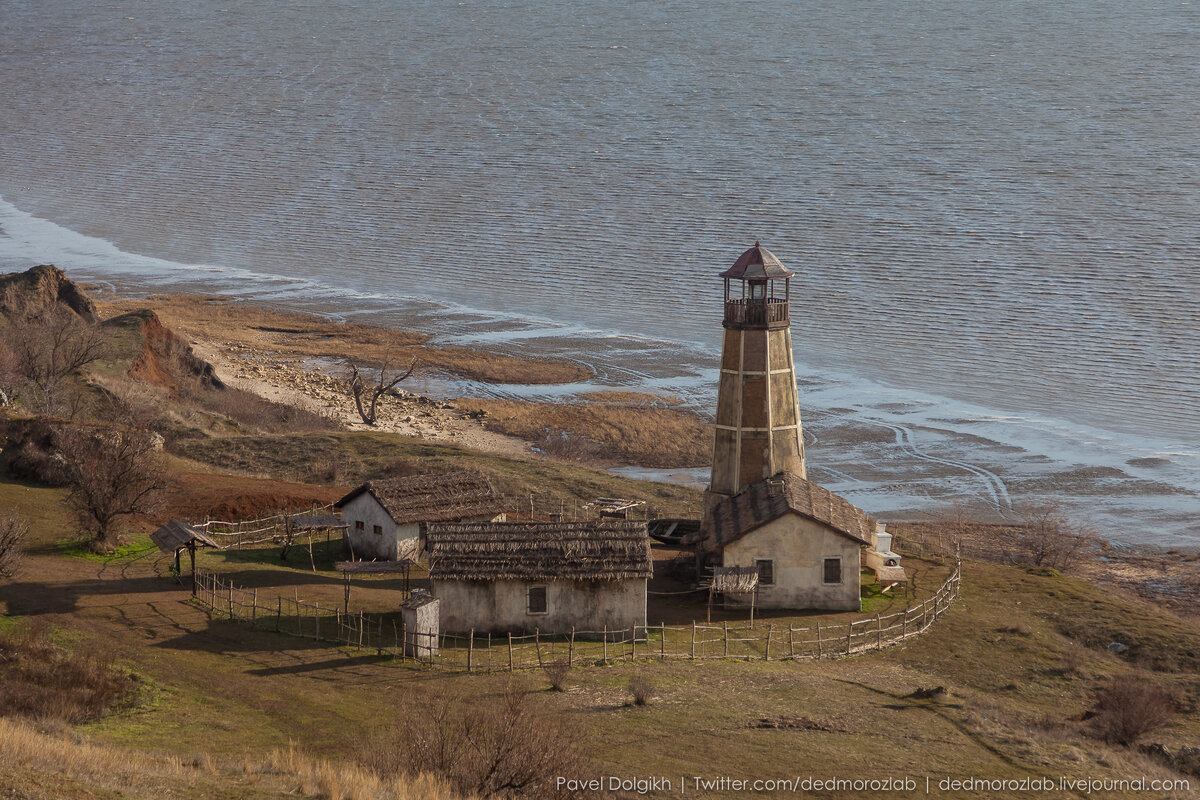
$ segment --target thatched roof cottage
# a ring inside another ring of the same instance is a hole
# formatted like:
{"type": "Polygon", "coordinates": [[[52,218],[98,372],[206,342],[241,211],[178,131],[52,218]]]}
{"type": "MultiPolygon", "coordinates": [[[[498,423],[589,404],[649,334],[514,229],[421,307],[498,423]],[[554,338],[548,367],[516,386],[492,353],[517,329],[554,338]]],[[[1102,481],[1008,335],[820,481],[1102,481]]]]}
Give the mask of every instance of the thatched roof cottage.
{"type": "Polygon", "coordinates": [[[429,570],[433,593],[441,602],[441,624],[444,631],[540,631],[547,634],[580,631],[625,630],[646,624],[646,588],[653,569],[645,522],[610,519],[594,521],[532,523],[439,524],[430,526],[428,537],[429,570]]]}
{"type": "Polygon", "coordinates": [[[471,471],[459,471],[437,475],[421,475],[363,483],[334,504],[342,513],[342,520],[347,525],[346,540],[353,558],[389,560],[416,556],[422,547],[427,526],[432,523],[457,521],[472,522],[503,520],[507,511],[505,501],[483,474],[471,471]]]}
{"type": "Polygon", "coordinates": [[[700,560],[713,566],[758,568],[757,605],[762,608],[860,610],[860,547],[870,544],[875,522],[853,504],[824,488],[794,474],[783,473],[751,485],[731,497],[723,498],[713,506],[704,528],[694,540],[700,560]]]}

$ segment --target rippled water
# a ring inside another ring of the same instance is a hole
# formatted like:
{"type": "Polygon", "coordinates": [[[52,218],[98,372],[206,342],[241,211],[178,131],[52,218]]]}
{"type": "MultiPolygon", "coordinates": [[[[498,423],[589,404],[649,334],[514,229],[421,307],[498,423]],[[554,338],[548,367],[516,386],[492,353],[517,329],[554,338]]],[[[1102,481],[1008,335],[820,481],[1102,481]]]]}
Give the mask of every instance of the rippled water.
{"type": "Polygon", "coordinates": [[[1149,477],[1195,493],[1200,449],[1200,266],[1199,5],[992,2],[568,2],[327,4],[42,0],[0,6],[1,266],[48,261],[128,286],[146,280],[252,294],[329,310],[413,315],[456,338],[576,353],[546,333],[633,335],[608,342],[601,378],[700,392],[720,333],[717,274],[757,237],[795,270],[794,339],[811,388],[805,409],[851,408],[894,422],[900,406],[921,407],[921,421],[1004,441],[1063,465],[1112,466],[1147,457],[1166,463],[1149,477]]]}

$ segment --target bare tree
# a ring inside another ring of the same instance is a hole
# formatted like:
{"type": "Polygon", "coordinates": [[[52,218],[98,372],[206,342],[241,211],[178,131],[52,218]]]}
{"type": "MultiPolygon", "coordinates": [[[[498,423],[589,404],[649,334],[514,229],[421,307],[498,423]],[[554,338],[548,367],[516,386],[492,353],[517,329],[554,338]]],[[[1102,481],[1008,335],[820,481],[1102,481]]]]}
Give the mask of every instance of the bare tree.
{"type": "Polygon", "coordinates": [[[8,579],[15,575],[22,557],[21,545],[28,534],[30,527],[30,523],[28,519],[12,510],[0,511],[0,580],[8,579]]]}
{"type": "Polygon", "coordinates": [[[1072,523],[1061,507],[1053,503],[1039,503],[1025,506],[1021,513],[1020,523],[1010,529],[1007,537],[1010,557],[1024,566],[1044,567],[1062,570],[1071,566],[1086,554],[1088,545],[1094,539],[1087,530],[1072,523]]]}
{"type": "Polygon", "coordinates": [[[57,309],[38,316],[9,322],[4,337],[16,363],[16,369],[29,389],[34,407],[55,412],[63,396],[63,384],[66,377],[103,357],[106,351],[105,340],[98,325],[88,323],[66,309],[57,309]]]}
{"type": "Polygon", "coordinates": [[[91,428],[67,428],[56,433],[55,443],[65,484],[68,488],[68,500],[85,532],[91,537],[91,548],[98,552],[110,552],[118,542],[118,525],[125,517],[152,512],[157,507],[167,483],[158,449],[159,440],[152,431],[107,425],[91,428]]]}
{"type": "Polygon", "coordinates": [[[346,362],[350,372],[348,383],[349,391],[355,402],[357,411],[364,424],[375,425],[377,421],[378,405],[380,399],[413,373],[416,362],[414,358],[405,372],[390,367],[386,356],[374,375],[366,374],[353,359],[347,358],[346,362]]]}

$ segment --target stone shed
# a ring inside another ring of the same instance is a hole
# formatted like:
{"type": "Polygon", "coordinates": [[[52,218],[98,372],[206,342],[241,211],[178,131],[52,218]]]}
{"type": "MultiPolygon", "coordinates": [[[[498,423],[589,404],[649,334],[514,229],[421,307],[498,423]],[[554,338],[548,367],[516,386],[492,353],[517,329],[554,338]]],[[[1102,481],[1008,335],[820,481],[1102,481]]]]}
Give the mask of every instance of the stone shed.
{"type": "Polygon", "coordinates": [[[507,508],[504,499],[480,472],[460,471],[436,475],[422,475],[366,482],[336,502],[346,526],[346,540],[352,559],[393,560],[418,557],[422,549],[428,524],[440,522],[479,522],[504,520],[507,508]]]}
{"type": "Polygon", "coordinates": [[[428,537],[429,568],[433,594],[441,601],[441,627],[447,631],[563,633],[629,629],[646,624],[647,581],[652,575],[652,561],[645,522],[602,518],[595,521],[532,523],[439,524],[430,526],[428,537]]]}
{"type": "Polygon", "coordinates": [[[701,563],[709,567],[751,567],[757,570],[757,604],[760,608],[799,609],[860,610],[861,547],[870,545],[875,523],[864,512],[832,492],[801,477],[786,472],[751,485],[731,497],[721,499],[712,507],[704,528],[693,540],[701,563]]]}

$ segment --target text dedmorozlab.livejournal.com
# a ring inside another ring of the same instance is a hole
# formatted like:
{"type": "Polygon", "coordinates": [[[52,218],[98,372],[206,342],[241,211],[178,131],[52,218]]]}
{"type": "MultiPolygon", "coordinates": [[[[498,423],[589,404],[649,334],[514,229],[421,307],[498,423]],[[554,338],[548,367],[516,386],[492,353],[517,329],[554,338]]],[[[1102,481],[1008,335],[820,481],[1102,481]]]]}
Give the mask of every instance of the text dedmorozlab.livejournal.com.
{"type": "Polygon", "coordinates": [[[944,793],[980,792],[982,796],[993,796],[998,793],[1035,796],[1041,794],[1067,792],[1083,794],[1126,796],[1141,792],[1189,792],[1191,787],[1188,779],[1160,779],[1141,776],[1134,778],[1115,778],[1028,776],[1017,778],[939,777],[932,776],[883,778],[879,779],[796,776],[784,778],[737,778],[725,776],[693,776],[670,778],[661,776],[647,777],[610,776],[584,779],[561,777],[556,778],[556,788],[570,792],[619,792],[643,795],[672,793],[702,796],[712,792],[779,793],[804,794],[836,791],[923,794],[934,796],[944,793]]]}

